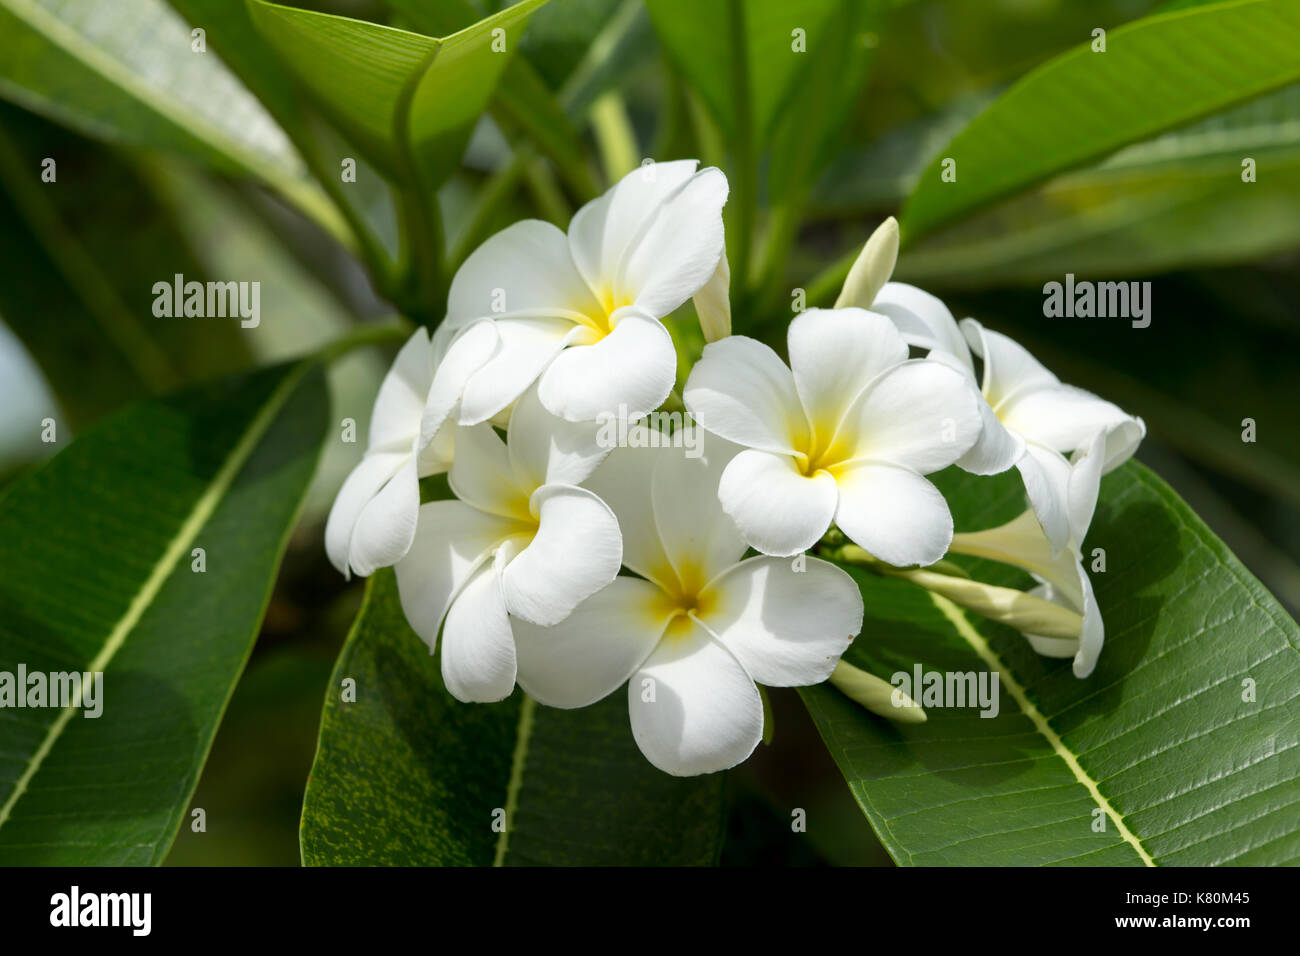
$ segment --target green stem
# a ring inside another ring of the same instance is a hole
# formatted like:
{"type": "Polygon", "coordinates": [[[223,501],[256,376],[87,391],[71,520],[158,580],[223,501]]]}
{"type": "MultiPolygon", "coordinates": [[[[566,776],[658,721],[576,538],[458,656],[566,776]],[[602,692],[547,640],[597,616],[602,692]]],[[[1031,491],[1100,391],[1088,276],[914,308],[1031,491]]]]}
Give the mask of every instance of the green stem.
{"type": "Polygon", "coordinates": [[[802,204],[795,196],[790,196],[775,209],[769,221],[755,283],[762,290],[760,300],[765,309],[769,308],[773,310],[779,307],[778,300],[781,294],[781,280],[786,275],[785,263],[798,231],[801,216],[802,204]]]}
{"type": "Polygon", "coordinates": [[[309,169],[320,183],[350,230],[351,239],[343,243],[350,252],[359,252],[371,272],[378,290],[386,295],[393,295],[396,283],[395,266],[381,242],[361,215],[352,205],[344,193],[338,171],[325,167],[313,149],[300,143],[299,148],[309,169]]]}
{"type": "Polygon", "coordinates": [[[628,56],[630,47],[637,39],[634,31],[643,11],[641,0],[624,0],[623,4],[609,19],[604,27],[588,48],[587,53],[574,70],[557,96],[562,108],[573,120],[583,116],[597,97],[608,86],[606,74],[628,56]]]}
{"type": "Polygon", "coordinates": [[[550,170],[539,158],[525,164],[523,175],[530,193],[544,217],[562,229],[566,228],[573,212],[550,170]]]}
{"type": "Polygon", "coordinates": [[[451,246],[448,257],[448,273],[453,274],[486,235],[502,205],[511,197],[521,180],[527,165],[537,157],[538,153],[533,147],[524,145],[515,150],[509,162],[492,174],[480,191],[472,208],[467,222],[451,246]]]}
{"type": "Polygon", "coordinates": [[[1061,606],[1013,588],[1002,587],[921,568],[911,569],[894,567],[878,560],[857,545],[847,544],[831,555],[834,559],[862,567],[880,576],[900,578],[947,598],[953,603],[1022,632],[1047,637],[1077,639],[1082,631],[1082,619],[1080,615],[1061,606]]]}
{"type": "Polygon", "coordinates": [[[362,346],[399,344],[405,342],[416,328],[409,320],[397,315],[384,319],[362,323],[352,330],[320,348],[316,356],[324,363],[329,364],[346,354],[362,346]]]}
{"type": "Polygon", "coordinates": [[[640,164],[641,158],[640,151],[632,124],[628,116],[623,98],[615,89],[604,94],[593,104],[590,116],[606,180],[612,183],[617,181],[640,164]]]}
{"type": "Polygon", "coordinates": [[[415,180],[412,185],[401,190],[399,211],[403,242],[402,281],[399,302],[407,314],[432,327],[441,319],[444,306],[445,289],[443,259],[443,229],[435,198],[426,192],[415,180]]]}
{"type": "MultiPolygon", "coordinates": [[[[639,0],[625,0],[624,4],[611,18],[557,95],[561,108],[575,123],[584,117],[601,88],[601,79],[612,63],[622,55],[641,13],[639,0]]],[[[530,166],[540,160],[540,151],[531,145],[521,145],[516,148],[510,161],[493,175],[475,205],[469,222],[456,239],[448,257],[447,274],[452,275],[482,240],[490,227],[496,213],[527,175],[530,166]]],[[[562,170],[572,186],[581,179],[585,187],[577,192],[584,201],[595,196],[595,188],[587,169],[562,170]]],[[[568,221],[567,209],[562,216],[557,205],[547,214],[563,223],[568,221]]],[[[538,184],[534,179],[530,184],[535,190],[538,184]]]]}
{"type": "Polygon", "coordinates": [[[735,136],[733,147],[732,193],[727,207],[732,213],[732,220],[727,231],[728,255],[740,300],[739,305],[743,312],[753,280],[750,271],[750,258],[757,205],[758,173],[755,137],[753,126],[751,81],[747,53],[745,10],[743,0],[728,0],[732,33],[732,100],[735,107],[735,136]]]}

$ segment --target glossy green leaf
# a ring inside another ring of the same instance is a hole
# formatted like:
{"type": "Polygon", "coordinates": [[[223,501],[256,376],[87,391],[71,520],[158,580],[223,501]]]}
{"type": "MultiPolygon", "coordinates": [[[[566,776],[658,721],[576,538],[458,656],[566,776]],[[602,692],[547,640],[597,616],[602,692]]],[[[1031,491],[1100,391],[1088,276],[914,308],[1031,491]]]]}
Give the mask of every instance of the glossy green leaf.
{"type": "Polygon", "coordinates": [[[902,225],[908,242],[999,198],[1027,188],[1051,176],[1098,159],[1123,147],[1300,80],[1300,48],[1293,39],[1300,31],[1300,0],[1236,0],[1156,15],[1108,32],[1105,52],[1094,52],[1089,43],[1057,57],[1017,82],[950,142],[928,167],[904,211],[902,225]],[[954,181],[944,181],[944,160],[953,160],[954,181]]]}
{"type": "MultiPolygon", "coordinates": [[[[637,0],[598,0],[564,0],[558,3],[550,3],[538,10],[521,42],[520,50],[549,90],[561,90],[608,24],[617,16],[620,8],[639,5],[637,0]]],[[[407,5],[420,0],[400,0],[407,5]]]]}
{"type": "MultiPolygon", "coordinates": [[[[332,343],[358,326],[356,320],[301,262],[269,225],[256,217],[241,196],[224,184],[212,182],[180,164],[158,162],[143,165],[149,183],[169,209],[208,275],[261,283],[261,319],[256,328],[235,328],[259,364],[279,362],[332,343]]],[[[357,350],[330,362],[326,375],[336,421],[347,418],[366,423],[387,365],[377,350],[357,350]]],[[[323,522],[344,479],[358,461],[367,436],[363,428],[356,443],[328,441],[303,508],[303,522],[323,522]]]]}
{"type": "Polygon", "coordinates": [[[674,64],[697,91],[727,136],[750,136],[755,144],[764,142],[804,68],[819,55],[827,21],[840,5],[840,0],[725,0],[703,3],[692,0],[646,0],[654,28],[674,64]],[[796,31],[802,32],[803,52],[796,49],[800,38],[796,31]]]}
{"type": "Polygon", "coordinates": [[[40,366],[73,427],[79,429],[132,400],[246,368],[251,360],[248,331],[233,317],[163,318],[153,315],[154,284],[182,273],[188,280],[227,279],[201,267],[175,218],[128,157],[3,103],[0,113],[0,253],[9,277],[0,283],[0,311],[40,366]],[[59,156],[55,183],[40,180],[41,158],[59,156]],[[131,221],[131,242],[123,242],[122,222],[131,221]]]}
{"type": "MultiPolygon", "coordinates": [[[[1019,634],[969,614],[905,582],[875,578],[857,571],[868,612],[863,634],[851,647],[848,659],[886,678],[899,671],[998,672],[1001,688],[998,716],[984,719],[976,707],[929,707],[925,724],[900,725],[869,715],[826,684],[801,693],[857,800],[891,855],[901,864],[1258,865],[1300,861],[1300,834],[1293,823],[1300,796],[1300,629],[1230,552],[1157,476],[1133,462],[1103,480],[1101,503],[1083,552],[1105,549],[1106,571],[1091,574],[1108,635],[1097,668],[1085,681],[1074,678],[1069,662],[1038,657],[1019,634]]],[[[941,477],[960,531],[992,526],[1023,509],[1023,492],[1014,476],[992,481],[952,472],[941,477]]],[[[978,579],[1022,587],[1028,579],[1000,565],[961,559],[978,579]]]]}
{"type": "Polygon", "coordinates": [[[379,166],[400,181],[430,188],[439,184],[456,168],[475,121],[485,108],[530,15],[544,0],[526,0],[442,39],[348,18],[286,7],[260,0],[247,0],[254,24],[313,96],[319,106],[379,166]]]}
{"type": "Polygon", "coordinates": [[[778,198],[792,191],[810,192],[820,172],[832,154],[851,110],[862,88],[884,20],[884,3],[840,3],[829,12],[821,30],[813,38],[818,47],[807,55],[811,61],[795,86],[789,108],[779,119],[774,132],[769,177],[769,191],[778,198]]]}
{"type": "Polygon", "coordinates": [[[92,429],[42,467],[9,487],[0,502],[0,673],[103,672],[97,718],[76,706],[0,709],[5,745],[0,756],[0,861],[6,864],[113,865],[159,863],[176,835],[221,715],[251,649],[289,532],[315,467],[327,424],[327,401],[320,367],[310,362],[277,367],[131,407],[92,429]]]}
{"type": "Polygon", "coordinates": [[[1112,279],[1146,277],[1169,270],[1223,265],[1256,259],[1300,246],[1300,147],[1285,152],[1255,153],[1258,181],[1243,185],[1240,155],[1201,161],[1187,167],[1120,166],[1062,177],[1049,185],[996,206],[909,248],[898,278],[934,289],[975,289],[1018,284],[1040,286],[1047,281],[1061,281],[1066,273],[1112,279]]]}
{"type": "MultiPolygon", "coordinates": [[[[584,161],[582,146],[575,127],[539,73],[525,56],[512,57],[497,87],[495,99],[501,113],[523,129],[537,146],[555,161],[561,171],[581,169],[584,161]]],[[[475,16],[469,0],[432,4],[419,0],[386,0],[389,6],[401,13],[419,30],[429,35],[448,35],[473,22],[475,16]]],[[[535,33],[539,18],[547,12],[565,8],[564,4],[557,6],[544,5],[531,17],[529,30],[520,41],[520,51],[526,50],[525,39],[535,33]]]]}
{"type": "Polygon", "coordinates": [[[643,758],[631,737],[625,694],[620,691],[593,707],[567,712],[536,705],[517,691],[508,701],[488,705],[459,703],[442,685],[438,661],[405,623],[392,572],[385,569],[369,579],[364,604],[338,662],[326,699],[318,754],[307,789],[302,820],[303,860],[312,865],[368,865],[711,864],[717,861],[724,829],[724,779],[721,774],[678,779],[658,771],[643,758]],[[354,681],[355,701],[343,700],[346,680],[354,681]],[[494,831],[493,821],[503,819],[505,831],[494,831]]]}
{"type": "Polygon", "coordinates": [[[192,26],[206,30],[206,41],[262,103],[289,136],[337,209],[338,217],[321,223],[347,249],[364,253],[381,287],[392,268],[396,240],[387,241],[385,206],[393,206],[382,176],[373,175],[354,147],[341,140],[337,131],[330,127],[286,65],[255,26],[246,4],[234,0],[167,0],[192,26]],[[345,158],[358,159],[355,181],[343,182],[339,174],[345,158]]]}
{"type": "Polygon", "coordinates": [[[274,186],[308,213],[328,224],[333,224],[332,209],[308,177],[300,157],[276,122],[212,51],[195,52],[190,28],[161,0],[115,0],[110,5],[92,0],[0,0],[0,96],[90,135],[115,142],[174,152],[229,173],[256,177],[274,186]]]}

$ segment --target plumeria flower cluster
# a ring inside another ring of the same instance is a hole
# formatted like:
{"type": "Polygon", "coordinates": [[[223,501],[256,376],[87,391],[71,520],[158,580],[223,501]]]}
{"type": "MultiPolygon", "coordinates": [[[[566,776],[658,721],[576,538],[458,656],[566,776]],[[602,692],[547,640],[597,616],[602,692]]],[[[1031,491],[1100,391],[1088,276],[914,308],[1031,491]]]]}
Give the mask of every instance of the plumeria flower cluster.
{"type": "Polygon", "coordinates": [[[788,361],[760,341],[732,334],[722,216],[728,185],[720,170],[673,162],[642,167],[578,211],[566,232],[539,221],[521,221],[484,242],[453,277],[446,320],[432,337],[419,329],[400,351],[375,400],[366,452],[338,494],[326,527],[326,552],[345,576],[394,566],[402,607],[412,628],[439,657],[446,689],[463,702],[501,701],[518,687],[544,706],[587,707],[626,686],[631,731],[646,759],[670,774],[717,772],[747,759],[763,736],[762,686],[804,686],[827,681],[876,701],[880,682],[840,661],[864,623],[861,591],[842,567],[808,554],[835,527],[872,560],[898,568],[933,565],[951,550],[1015,564],[1034,574],[1039,607],[1055,606],[1067,625],[1025,635],[1041,654],[1074,657],[1077,675],[1092,671],[1104,633],[1080,550],[1096,504],[1101,475],[1131,456],[1145,428],[1111,404],[1061,383],[1014,342],[969,320],[959,324],[937,298],[889,279],[898,250],[892,219],[868,241],[834,309],[811,309],[793,318],[786,339],[788,361]],[[1031,508],[1003,528],[955,534],[948,502],[926,476],[953,465],[981,475],[1019,468],[1031,508]],[[654,429],[645,418],[665,403],[677,375],[677,351],[662,320],[691,299],[708,342],[683,391],[690,440],[654,429]],[[421,502],[420,480],[444,472],[453,498],[421,502]],[[622,447],[610,448],[606,423],[614,412],[630,421],[622,447]]]}

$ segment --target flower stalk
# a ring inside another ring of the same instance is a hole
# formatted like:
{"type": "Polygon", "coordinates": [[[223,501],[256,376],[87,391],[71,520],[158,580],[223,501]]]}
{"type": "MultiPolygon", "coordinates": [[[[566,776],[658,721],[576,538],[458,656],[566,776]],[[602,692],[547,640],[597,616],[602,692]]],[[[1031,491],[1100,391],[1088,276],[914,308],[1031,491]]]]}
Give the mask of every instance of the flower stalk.
{"type": "Polygon", "coordinates": [[[962,607],[1022,632],[1063,639],[1077,639],[1082,631],[1083,621],[1080,615],[1070,610],[1017,589],[999,586],[921,568],[910,569],[893,567],[878,560],[857,545],[847,544],[833,554],[836,560],[857,565],[881,576],[901,578],[942,596],[962,607]]]}

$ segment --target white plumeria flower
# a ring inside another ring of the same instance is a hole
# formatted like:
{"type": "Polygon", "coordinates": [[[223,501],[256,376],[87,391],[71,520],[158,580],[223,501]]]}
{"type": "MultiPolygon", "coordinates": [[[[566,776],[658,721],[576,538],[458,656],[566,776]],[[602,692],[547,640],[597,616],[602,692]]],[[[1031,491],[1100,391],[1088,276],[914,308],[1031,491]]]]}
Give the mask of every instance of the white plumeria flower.
{"type": "Polygon", "coordinates": [[[503,344],[497,355],[468,382],[460,412],[461,425],[492,419],[537,379],[543,406],[569,421],[589,421],[624,405],[633,419],[657,408],[667,397],[675,380],[676,354],[669,333],[660,321],[697,293],[702,325],[713,335],[725,334],[730,322],[721,210],[728,193],[726,177],[715,167],[696,171],[697,160],[652,164],[632,171],[602,196],[586,204],[574,216],[567,235],[553,225],[535,219],[518,222],[485,241],[456,272],[449,294],[448,323],[454,327],[484,317],[496,321],[503,344]]]}
{"type": "Polygon", "coordinates": [[[454,337],[440,330],[432,344],[425,328],[417,329],[401,349],[381,385],[372,410],[367,451],[340,488],[326,523],[325,540],[328,557],[341,574],[367,576],[378,568],[394,564],[408,551],[415,533],[419,503],[419,479],[446,471],[451,460],[450,435],[455,422],[451,422],[467,378],[487,361],[499,345],[496,330],[490,321],[470,325],[454,337]]]}
{"type": "Polygon", "coordinates": [[[1017,342],[968,318],[958,324],[939,300],[911,287],[891,289],[892,282],[881,291],[893,303],[883,306],[911,344],[931,349],[930,358],[949,363],[976,381],[973,355],[983,360],[981,412],[984,418],[983,436],[973,453],[958,464],[977,474],[993,474],[1013,463],[1021,474],[1032,507],[1055,549],[1064,548],[1068,540],[1067,487],[1070,469],[1065,456],[1101,431],[1105,437],[1103,473],[1109,472],[1130,458],[1145,435],[1145,423],[1092,393],[1064,384],[1017,342]]]}
{"type": "MultiPolygon", "coordinates": [[[[928,350],[930,358],[950,365],[964,375],[978,394],[979,386],[969,348],[949,310],[936,296],[905,283],[888,282],[878,292],[870,308],[890,318],[909,345],[928,350]]],[[[998,474],[1014,466],[1025,455],[1024,439],[1001,426],[992,408],[982,397],[979,403],[982,425],[980,438],[972,448],[955,463],[964,470],[977,475],[998,474]]]]}
{"type": "Polygon", "coordinates": [[[1005,525],[985,531],[955,534],[951,550],[1024,568],[1040,583],[1028,593],[1064,607],[1082,616],[1082,629],[1079,639],[1024,634],[1036,652],[1049,657],[1073,657],[1073,671],[1078,678],[1090,676],[1104,643],[1104,625],[1082,557],[1082,544],[1094,514],[1107,452],[1107,433],[1099,431],[1077,451],[1070,462],[1065,487],[1065,509],[1069,531],[1066,548],[1055,549],[1031,509],[1005,525]]]}
{"type": "Polygon", "coordinates": [[[1064,385],[1017,343],[968,319],[960,326],[940,299],[912,285],[888,281],[896,263],[899,239],[898,224],[890,217],[872,234],[849,273],[837,304],[859,306],[890,317],[908,344],[929,351],[929,357],[960,370],[981,394],[980,411],[984,423],[979,441],[955,464],[976,475],[993,475],[1018,466],[1032,505],[1056,550],[1065,546],[1068,534],[1065,500],[1069,468],[1064,456],[1101,429],[1107,433],[1107,472],[1127,460],[1145,435],[1145,424],[1095,395],[1064,385]],[[976,374],[972,351],[984,360],[982,389],[976,374]]]}
{"type": "Polygon", "coordinates": [[[818,559],[742,558],[747,547],[737,528],[719,506],[717,488],[722,467],[737,448],[709,435],[703,458],[688,458],[680,448],[625,447],[615,450],[588,483],[614,508],[624,533],[624,563],[641,577],[620,577],[580,606],[562,624],[547,629],[516,622],[520,686],[540,703],[561,708],[578,708],[600,700],[627,682],[631,727],[639,748],[656,767],[680,777],[730,768],[748,757],[763,735],[763,707],[756,683],[772,686],[805,686],[825,681],[863,623],[863,602],[856,584],[842,569],[818,559]]]}
{"type": "Polygon", "coordinates": [[[464,702],[492,702],[511,694],[516,678],[515,642],[508,616],[545,625],[561,622],[577,605],[613,580],[621,564],[622,545],[617,521],[611,509],[593,492],[579,486],[609,453],[595,443],[596,425],[565,422],[545,412],[533,387],[520,398],[511,416],[505,443],[487,423],[457,429],[449,482],[459,500],[430,501],[419,507],[419,526],[407,555],[395,566],[400,599],[409,624],[433,651],[442,628],[442,674],[449,692],[464,702]]]}
{"type": "Polygon", "coordinates": [[[977,397],[961,374],[941,363],[908,359],[908,346],[888,318],[856,308],[806,311],[794,319],[788,329],[789,367],[766,344],[736,335],[706,346],[686,385],[683,399],[697,421],[707,430],[746,447],[726,468],[719,489],[721,503],[753,547],[767,554],[787,556],[809,549],[834,523],[854,542],[884,562],[896,565],[932,564],[943,556],[953,531],[951,514],[941,493],[923,476],[953,464],[981,434],[977,397]]]}

